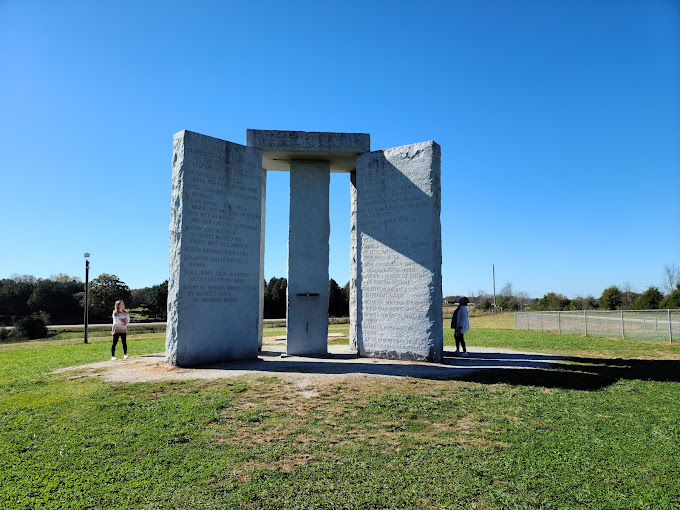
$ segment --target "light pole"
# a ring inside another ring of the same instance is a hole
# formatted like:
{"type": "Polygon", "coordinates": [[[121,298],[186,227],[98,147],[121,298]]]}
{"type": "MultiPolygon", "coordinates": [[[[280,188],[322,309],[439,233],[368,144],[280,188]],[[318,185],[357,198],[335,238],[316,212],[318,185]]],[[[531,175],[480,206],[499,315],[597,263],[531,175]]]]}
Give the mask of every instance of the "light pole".
{"type": "Polygon", "coordinates": [[[493,302],[494,314],[496,311],[496,300],[495,281],[495,264],[492,264],[493,282],[493,302]]]}
{"type": "Polygon", "coordinates": [[[89,261],[90,253],[83,253],[86,260],[86,266],[85,264],[86,271],[85,294],[85,299],[84,322],[84,343],[88,345],[88,335],[89,295],[89,261]]]}

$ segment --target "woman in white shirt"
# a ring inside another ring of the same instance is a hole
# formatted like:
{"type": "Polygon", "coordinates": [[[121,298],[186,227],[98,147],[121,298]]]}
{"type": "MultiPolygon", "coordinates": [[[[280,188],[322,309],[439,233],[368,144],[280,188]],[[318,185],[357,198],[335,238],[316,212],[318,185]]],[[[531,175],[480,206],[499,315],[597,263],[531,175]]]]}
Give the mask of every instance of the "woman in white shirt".
{"type": "Polygon", "coordinates": [[[113,341],[111,349],[112,360],[116,360],[115,351],[118,340],[120,338],[123,347],[124,355],[124,359],[128,359],[126,337],[127,331],[127,324],[131,321],[128,313],[125,309],[123,300],[115,301],[115,307],[113,313],[112,312],[113,325],[112,329],[113,341]]]}

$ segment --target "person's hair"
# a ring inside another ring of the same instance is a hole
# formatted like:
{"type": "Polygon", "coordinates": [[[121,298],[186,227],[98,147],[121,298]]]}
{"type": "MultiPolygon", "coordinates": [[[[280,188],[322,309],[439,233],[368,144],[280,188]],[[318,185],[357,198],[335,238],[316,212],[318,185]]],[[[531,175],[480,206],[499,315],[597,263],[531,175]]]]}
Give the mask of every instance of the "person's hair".
{"type": "Polygon", "coordinates": [[[114,312],[119,312],[119,304],[124,301],[122,300],[117,300],[115,303],[114,308],[114,312]]]}
{"type": "Polygon", "coordinates": [[[469,299],[466,297],[462,297],[459,302],[460,307],[461,306],[466,306],[468,303],[469,305],[469,299]]]}

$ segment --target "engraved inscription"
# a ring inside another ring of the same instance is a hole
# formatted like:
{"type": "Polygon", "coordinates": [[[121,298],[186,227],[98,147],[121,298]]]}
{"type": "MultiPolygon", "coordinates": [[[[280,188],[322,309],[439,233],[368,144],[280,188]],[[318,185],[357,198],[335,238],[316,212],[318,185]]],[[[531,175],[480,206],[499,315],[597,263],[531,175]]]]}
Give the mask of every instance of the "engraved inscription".
{"type": "Polygon", "coordinates": [[[253,271],[253,253],[258,253],[260,240],[261,210],[260,200],[261,170],[255,163],[243,157],[243,151],[237,148],[227,149],[223,154],[189,146],[184,155],[186,168],[182,183],[184,203],[182,223],[183,241],[180,256],[183,267],[180,291],[192,302],[203,303],[219,303],[228,305],[237,303],[239,292],[258,292],[259,271],[253,271]]]}

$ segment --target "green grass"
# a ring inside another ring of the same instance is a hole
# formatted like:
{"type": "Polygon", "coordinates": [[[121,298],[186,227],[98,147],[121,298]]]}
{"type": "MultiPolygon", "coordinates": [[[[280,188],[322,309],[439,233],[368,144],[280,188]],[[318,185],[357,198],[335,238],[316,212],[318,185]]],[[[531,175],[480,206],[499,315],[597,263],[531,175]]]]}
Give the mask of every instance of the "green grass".
{"type": "MultiPolygon", "coordinates": [[[[95,338],[89,346],[77,338],[0,345],[0,500],[3,508],[337,508],[678,508],[680,497],[680,349],[674,345],[508,330],[474,329],[466,336],[469,346],[501,347],[569,355],[572,363],[563,368],[488,372],[460,381],[358,377],[315,386],[316,395],[275,377],[126,384],[110,383],[77,372],[51,373],[56,368],[108,359],[109,337],[95,338]]],[[[129,341],[132,355],[163,350],[164,337],[143,334],[129,341]]],[[[451,330],[445,329],[445,345],[452,344],[451,330]]]]}

